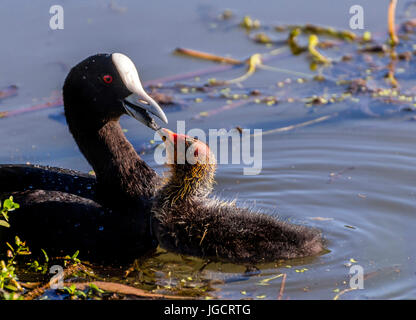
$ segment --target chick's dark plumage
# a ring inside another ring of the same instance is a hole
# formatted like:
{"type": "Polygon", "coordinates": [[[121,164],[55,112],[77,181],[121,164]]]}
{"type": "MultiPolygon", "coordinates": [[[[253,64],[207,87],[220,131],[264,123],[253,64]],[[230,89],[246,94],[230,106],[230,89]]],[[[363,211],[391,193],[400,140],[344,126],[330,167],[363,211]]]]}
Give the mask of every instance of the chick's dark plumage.
{"type": "Polygon", "coordinates": [[[180,164],[175,163],[178,155],[176,149],[174,155],[175,164],[170,164],[171,176],[158,193],[153,203],[152,212],[153,216],[152,227],[161,247],[177,253],[196,256],[216,261],[251,264],[316,255],[324,249],[320,231],[303,226],[288,223],[266,214],[259,213],[249,209],[237,207],[234,202],[226,202],[209,196],[214,182],[215,160],[208,147],[201,142],[183,135],[175,134],[164,128],[165,144],[170,142],[174,147],[182,140],[187,140],[185,153],[192,145],[199,157],[205,158],[206,163],[199,162],[180,164]]]}

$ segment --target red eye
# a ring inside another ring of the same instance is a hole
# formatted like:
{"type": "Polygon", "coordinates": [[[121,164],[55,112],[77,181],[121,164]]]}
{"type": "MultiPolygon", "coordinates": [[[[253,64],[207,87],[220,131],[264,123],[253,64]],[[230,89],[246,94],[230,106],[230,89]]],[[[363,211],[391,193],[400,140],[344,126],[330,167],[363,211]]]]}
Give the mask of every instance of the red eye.
{"type": "Polygon", "coordinates": [[[103,81],[108,84],[112,83],[113,79],[111,75],[104,75],[103,77],[103,81]]]}

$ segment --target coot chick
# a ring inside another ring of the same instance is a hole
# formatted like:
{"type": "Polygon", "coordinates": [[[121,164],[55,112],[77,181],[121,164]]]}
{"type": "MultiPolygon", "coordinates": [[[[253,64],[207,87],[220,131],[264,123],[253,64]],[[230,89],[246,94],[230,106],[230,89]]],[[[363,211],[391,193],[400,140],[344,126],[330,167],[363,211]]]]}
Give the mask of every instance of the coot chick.
{"type": "Polygon", "coordinates": [[[323,243],[319,231],[279,220],[266,214],[262,214],[245,208],[239,208],[232,202],[225,202],[210,196],[213,187],[216,164],[214,156],[207,145],[196,139],[177,134],[162,128],[159,132],[165,142],[170,169],[170,176],[164,185],[157,193],[152,209],[152,228],[162,248],[181,254],[196,256],[215,261],[238,263],[251,265],[266,262],[271,262],[281,259],[296,258],[315,255],[323,251],[323,243]]]}
{"type": "Polygon", "coordinates": [[[10,188],[3,182],[1,199],[12,195],[21,208],[11,215],[9,234],[18,236],[27,242],[32,250],[45,249],[50,256],[80,250],[82,257],[91,260],[129,261],[156,248],[157,242],[151,235],[149,226],[150,201],[162,179],[138,155],[131,144],[127,140],[118,122],[122,115],[127,114],[154,130],[159,128],[150,115],[155,115],[167,123],[167,118],[159,106],[143,89],[136,69],[132,61],[125,55],[118,53],[113,54],[97,54],[86,59],[71,69],[64,83],[63,92],[65,114],[69,128],[79,148],[96,173],[96,179],[66,169],[62,169],[17,165],[6,165],[0,171],[0,177],[9,179],[10,188]]]}

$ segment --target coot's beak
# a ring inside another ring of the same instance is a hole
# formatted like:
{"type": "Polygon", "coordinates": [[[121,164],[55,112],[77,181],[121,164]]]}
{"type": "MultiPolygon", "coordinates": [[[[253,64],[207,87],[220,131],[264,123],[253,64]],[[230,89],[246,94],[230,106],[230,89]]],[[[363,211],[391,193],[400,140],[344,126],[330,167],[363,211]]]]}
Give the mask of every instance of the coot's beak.
{"type": "Polygon", "coordinates": [[[143,88],[136,68],[133,62],[126,55],[119,53],[114,53],[112,56],[112,60],[125,86],[132,94],[126,97],[122,102],[127,114],[151,128],[157,130],[160,128],[151,117],[150,113],[160,118],[163,122],[168,123],[167,117],[159,105],[147,94],[143,88]]]}
{"type": "Polygon", "coordinates": [[[167,117],[159,105],[142,89],[142,92],[136,92],[130,95],[123,100],[123,105],[125,109],[127,114],[146,125],[147,126],[156,131],[160,128],[156,123],[149,113],[150,113],[156,116],[164,122],[168,123],[167,117]]]}

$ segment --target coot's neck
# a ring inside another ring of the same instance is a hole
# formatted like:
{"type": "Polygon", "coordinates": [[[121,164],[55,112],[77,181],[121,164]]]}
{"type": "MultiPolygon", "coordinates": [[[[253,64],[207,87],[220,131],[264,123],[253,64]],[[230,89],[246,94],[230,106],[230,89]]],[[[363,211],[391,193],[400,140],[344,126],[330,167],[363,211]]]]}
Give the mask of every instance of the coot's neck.
{"type": "Polygon", "coordinates": [[[80,149],[94,170],[97,178],[97,187],[98,197],[106,204],[112,206],[124,206],[123,201],[129,202],[147,199],[153,196],[159,178],[156,174],[138,155],[132,146],[126,138],[117,119],[85,123],[84,121],[74,121],[67,115],[68,125],[80,149]]]}

